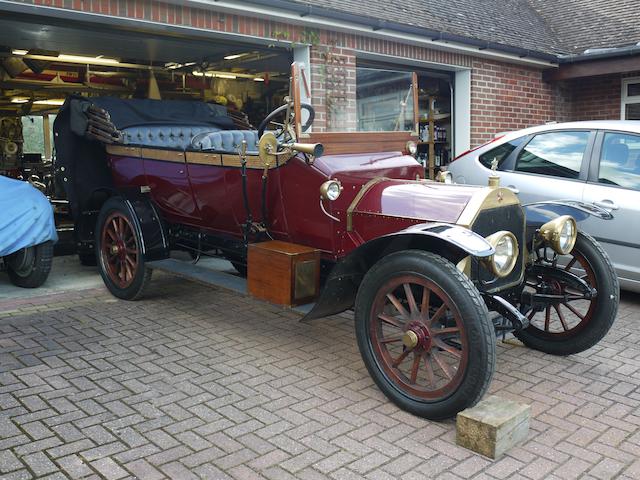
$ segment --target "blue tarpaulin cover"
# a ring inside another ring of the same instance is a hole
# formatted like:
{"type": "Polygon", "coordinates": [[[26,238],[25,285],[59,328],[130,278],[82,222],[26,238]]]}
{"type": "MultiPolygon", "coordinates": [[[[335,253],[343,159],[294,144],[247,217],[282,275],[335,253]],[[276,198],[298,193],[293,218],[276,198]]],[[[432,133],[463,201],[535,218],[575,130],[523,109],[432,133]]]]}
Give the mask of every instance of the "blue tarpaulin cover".
{"type": "Polygon", "coordinates": [[[49,240],[58,241],[52,207],[47,198],[38,190],[27,182],[14,180],[0,175],[0,257],[13,253],[23,248],[36,245],[49,240]]]}

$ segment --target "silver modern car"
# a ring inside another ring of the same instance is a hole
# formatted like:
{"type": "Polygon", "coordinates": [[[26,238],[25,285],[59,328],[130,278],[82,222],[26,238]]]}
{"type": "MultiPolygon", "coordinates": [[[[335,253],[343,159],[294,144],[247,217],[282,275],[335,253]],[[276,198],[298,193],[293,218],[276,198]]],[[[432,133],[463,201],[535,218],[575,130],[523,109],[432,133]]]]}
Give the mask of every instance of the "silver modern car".
{"type": "Polygon", "coordinates": [[[640,121],[621,121],[591,121],[549,124],[503,134],[487,144],[463,154],[450,164],[449,169],[453,182],[486,185],[493,164],[497,166],[502,185],[517,193],[523,204],[547,200],[573,200],[595,205],[612,213],[614,219],[606,222],[591,215],[579,224],[581,228],[595,237],[609,254],[619,276],[621,288],[640,292],[640,121]]]}

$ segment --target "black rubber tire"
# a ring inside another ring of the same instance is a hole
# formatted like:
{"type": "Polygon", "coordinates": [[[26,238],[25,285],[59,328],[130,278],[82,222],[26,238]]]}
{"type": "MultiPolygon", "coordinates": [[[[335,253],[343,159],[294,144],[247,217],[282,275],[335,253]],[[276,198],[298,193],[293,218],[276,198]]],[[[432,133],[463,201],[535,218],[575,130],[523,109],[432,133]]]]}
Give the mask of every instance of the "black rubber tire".
{"type": "MultiPolygon", "coordinates": [[[[108,290],[115,296],[122,299],[131,301],[140,299],[149,283],[152,275],[152,270],[146,266],[142,255],[139,256],[139,263],[131,285],[125,288],[121,288],[112,281],[105,269],[101,246],[104,222],[112,212],[119,212],[127,217],[129,221],[133,224],[134,221],[129,210],[121,197],[111,197],[103,205],[98,216],[96,225],[95,254],[100,274],[108,290]]],[[[141,245],[141,241],[134,229],[134,236],[138,252],[142,252],[141,245]]]]}
{"type": "Polygon", "coordinates": [[[53,250],[53,242],[49,241],[28,248],[34,249],[33,261],[26,271],[15,271],[12,267],[10,261],[7,262],[7,272],[12,283],[17,286],[24,288],[37,288],[44,284],[48,277],[52,266],[53,250]]]}
{"type": "Polygon", "coordinates": [[[598,285],[591,285],[599,291],[597,297],[598,301],[592,318],[587,325],[573,336],[555,338],[545,335],[543,331],[533,327],[514,333],[527,347],[550,354],[564,356],[582,352],[597,344],[608,332],[616,318],[620,295],[618,278],[608,255],[594,238],[588,234],[580,232],[577,237],[574,252],[576,248],[593,269],[598,285]]]}
{"type": "Polygon", "coordinates": [[[78,253],[78,257],[81,265],[86,266],[97,266],[98,262],[96,257],[95,252],[91,253],[78,253]]]}
{"type": "Polygon", "coordinates": [[[377,262],[366,274],[358,290],[355,306],[355,327],[358,344],[363,360],[372,378],[384,394],[400,408],[418,416],[433,420],[441,420],[455,416],[458,412],[474,405],[482,398],[489,386],[495,369],[496,353],[496,344],[494,328],[488,314],[487,308],[478,291],[469,279],[456,269],[454,265],[440,256],[432,253],[418,250],[407,250],[388,255],[377,262]],[[436,401],[426,401],[413,397],[399,389],[386,375],[376,359],[368,332],[372,305],[378,289],[390,278],[408,273],[424,277],[438,285],[453,301],[459,312],[466,331],[469,348],[469,359],[464,377],[456,390],[447,397],[436,401]]]}

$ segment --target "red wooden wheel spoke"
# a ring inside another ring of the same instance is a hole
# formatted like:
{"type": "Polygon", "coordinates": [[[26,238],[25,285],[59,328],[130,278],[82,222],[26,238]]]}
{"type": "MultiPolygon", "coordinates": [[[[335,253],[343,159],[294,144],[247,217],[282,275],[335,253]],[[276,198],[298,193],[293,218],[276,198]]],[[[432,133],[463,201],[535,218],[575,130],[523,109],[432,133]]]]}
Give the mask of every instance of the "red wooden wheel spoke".
{"type": "Polygon", "coordinates": [[[416,384],[417,376],[420,363],[422,357],[422,353],[414,353],[414,359],[411,370],[410,382],[413,384],[416,384]]]}
{"type": "Polygon", "coordinates": [[[110,237],[112,241],[117,241],[117,238],[115,234],[111,229],[107,229],[106,231],[108,236],[110,237]]]}
{"type": "Polygon", "coordinates": [[[392,363],[393,367],[398,367],[404,360],[413,350],[414,349],[405,349],[400,356],[393,361],[392,363]]]}
{"type": "Polygon", "coordinates": [[[430,386],[434,386],[435,382],[435,377],[432,364],[431,361],[431,355],[428,353],[424,356],[425,360],[425,364],[427,377],[430,386]]]}
{"type": "Polygon", "coordinates": [[[568,331],[569,329],[565,320],[564,316],[559,307],[561,306],[557,305],[554,305],[554,308],[556,312],[564,330],[564,331],[568,331]]]}
{"type": "Polygon", "coordinates": [[[380,341],[380,343],[384,344],[398,342],[402,341],[402,336],[398,336],[396,337],[392,337],[382,338],[380,341]]]}
{"type": "Polygon", "coordinates": [[[432,317],[429,318],[426,323],[427,326],[430,327],[442,317],[447,309],[447,306],[444,302],[437,310],[432,317]]]}
{"type": "Polygon", "coordinates": [[[567,265],[564,270],[566,271],[570,271],[573,266],[577,261],[577,259],[578,258],[574,257],[572,259],[567,265]]]}
{"type": "Polygon", "coordinates": [[[410,317],[409,313],[406,310],[396,296],[392,293],[387,293],[387,297],[398,311],[404,318],[408,320],[410,317]]]}
{"type": "Polygon", "coordinates": [[[585,315],[581,313],[568,303],[564,303],[564,306],[569,309],[572,313],[578,317],[581,321],[585,319],[585,315]]]}
{"type": "Polygon", "coordinates": [[[125,258],[127,264],[131,267],[135,267],[135,263],[131,258],[131,257],[127,255],[125,258]]]}
{"type": "Polygon", "coordinates": [[[457,358],[459,358],[462,356],[462,352],[458,349],[453,346],[450,345],[441,340],[436,338],[434,341],[435,345],[441,349],[449,353],[457,358]]]}
{"type": "Polygon", "coordinates": [[[549,332],[550,320],[551,308],[549,304],[546,308],[545,313],[545,323],[544,327],[546,332],[549,332]]]}
{"type": "Polygon", "coordinates": [[[425,320],[428,318],[429,311],[430,297],[430,289],[428,289],[425,285],[423,288],[423,293],[420,311],[422,316],[425,320]]]}
{"type": "Polygon", "coordinates": [[[406,282],[403,286],[407,300],[410,309],[410,313],[415,316],[419,313],[417,304],[411,288],[411,285],[407,283],[406,282]]]}
{"type": "Polygon", "coordinates": [[[379,313],[378,318],[388,324],[396,327],[402,329],[404,328],[404,323],[397,319],[384,314],[380,314],[379,313]]]}
{"type": "Polygon", "coordinates": [[[431,356],[432,356],[436,363],[444,373],[445,375],[448,379],[452,379],[456,372],[452,372],[451,368],[441,357],[438,353],[432,350],[431,352],[431,356]]]}
{"type": "Polygon", "coordinates": [[[112,230],[115,236],[116,236],[116,241],[119,236],[120,230],[119,231],[119,226],[116,218],[113,218],[112,221],[112,230]]]}
{"type": "Polygon", "coordinates": [[[446,327],[448,328],[435,329],[431,330],[431,335],[434,337],[438,335],[441,335],[451,333],[455,333],[459,332],[459,328],[455,327],[446,327]]]}

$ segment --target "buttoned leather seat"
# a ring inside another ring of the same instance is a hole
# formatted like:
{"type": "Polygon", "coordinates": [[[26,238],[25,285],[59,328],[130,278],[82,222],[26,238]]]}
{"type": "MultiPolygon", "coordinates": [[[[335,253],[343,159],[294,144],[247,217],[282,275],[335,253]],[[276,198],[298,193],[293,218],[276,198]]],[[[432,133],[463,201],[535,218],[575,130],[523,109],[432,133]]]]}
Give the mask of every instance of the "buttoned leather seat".
{"type": "Polygon", "coordinates": [[[237,153],[244,139],[247,143],[247,152],[250,154],[258,154],[258,149],[257,145],[258,141],[258,134],[256,130],[220,130],[222,131],[213,132],[199,137],[193,146],[193,150],[202,150],[225,153],[237,153]]]}
{"type": "Polygon", "coordinates": [[[149,147],[152,148],[165,148],[179,150],[185,150],[190,148],[192,138],[199,134],[206,132],[218,131],[218,128],[211,126],[191,126],[169,125],[148,125],[131,127],[122,130],[125,144],[149,147]]]}
{"type": "Polygon", "coordinates": [[[257,131],[253,130],[221,130],[212,126],[151,125],[153,126],[143,126],[129,127],[123,130],[124,144],[155,148],[163,148],[179,150],[199,150],[224,153],[237,153],[243,140],[247,140],[247,153],[252,154],[257,154],[257,144],[258,140],[257,131]]]}

